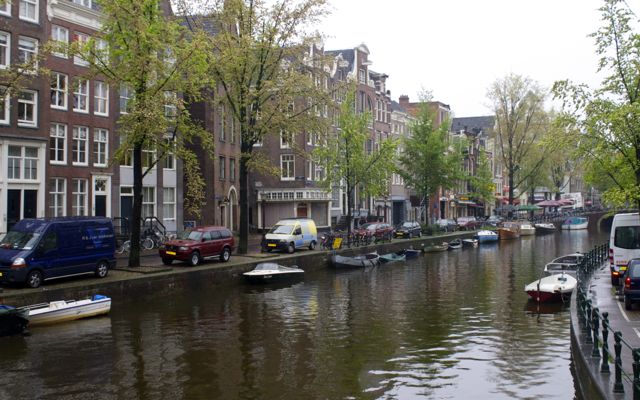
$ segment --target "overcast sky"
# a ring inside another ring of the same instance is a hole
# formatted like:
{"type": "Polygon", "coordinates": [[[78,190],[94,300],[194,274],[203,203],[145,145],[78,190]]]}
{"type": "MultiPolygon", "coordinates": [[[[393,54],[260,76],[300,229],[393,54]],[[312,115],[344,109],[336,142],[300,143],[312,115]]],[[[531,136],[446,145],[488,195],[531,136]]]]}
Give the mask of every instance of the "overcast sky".
{"type": "Polygon", "coordinates": [[[353,48],[362,43],[366,44],[370,51],[371,69],[388,74],[387,87],[396,102],[401,94],[407,94],[415,102],[422,89],[431,90],[434,99],[450,105],[456,117],[491,115],[486,96],[487,88],[497,79],[511,73],[526,75],[549,89],[555,80],[566,79],[586,83],[593,87],[599,86],[600,80],[596,74],[598,58],[595,54],[594,39],[587,36],[601,26],[599,7],[603,4],[601,0],[340,0],[329,0],[332,12],[319,28],[326,34],[325,49],[330,50],[353,48]]]}

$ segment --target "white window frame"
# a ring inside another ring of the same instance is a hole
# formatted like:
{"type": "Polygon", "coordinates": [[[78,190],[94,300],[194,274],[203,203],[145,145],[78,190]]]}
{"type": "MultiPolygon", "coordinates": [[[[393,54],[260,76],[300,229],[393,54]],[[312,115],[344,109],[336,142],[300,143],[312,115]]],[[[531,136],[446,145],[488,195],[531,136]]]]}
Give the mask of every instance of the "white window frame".
{"type": "Polygon", "coordinates": [[[131,89],[128,85],[124,84],[120,84],[119,97],[119,110],[120,114],[128,114],[127,107],[128,109],[128,104],[131,99],[131,89]]]}
{"type": "Polygon", "coordinates": [[[109,112],[109,86],[106,82],[98,81],[94,81],[94,114],[102,116],[108,116],[109,112]]]}
{"type": "MultiPolygon", "coordinates": [[[[170,170],[175,170],[176,161],[174,152],[172,151],[167,151],[164,156],[163,169],[170,170]]],[[[167,143],[167,148],[174,149],[175,149],[175,144],[173,139],[169,138],[165,138],[165,142],[167,143]]]]}
{"type": "Polygon", "coordinates": [[[7,161],[7,179],[15,181],[17,180],[32,181],[37,181],[38,177],[38,148],[31,146],[9,145],[8,147],[9,153],[7,161]],[[11,150],[16,148],[20,150],[20,155],[11,155],[11,150]],[[27,153],[27,149],[34,150],[36,155],[28,156],[27,153]],[[31,171],[29,176],[27,176],[27,171],[31,171]]]}
{"type": "Polygon", "coordinates": [[[11,34],[4,31],[0,31],[0,36],[7,38],[4,43],[0,42],[0,47],[4,48],[4,57],[0,57],[0,68],[8,68],[11,62],[11,34]]]}
{"type": "Polygon", "coordinates": [[[294,154],[280,154],[280,179],[283,181],[291,181],[295,180],[295,158],[294,154]],[[285,171],[287,172],[285,175],[285,171]]]}
{"type": "MultiPolygon", "coordinates": [[[[78,31],[74,32],[74,41],[76,41],[80,42],[80,46],[82,46],[88,42],[91,36],[87,34],[82,32],[76,32],[78,31]]],[[[88,66],[89,62],[81,57],[75,54],[73,59],[75,65],[84,66],[88,66]]]]}
{"type": "Polygon", "coordinates": [[[76,4],[84,6],[90,8],[92,7],[92,0],[72,0],[73,3],[76,4]]]}
{"type": "Polygon", "coordinates": [[[52,177],[54,178],[50,178],[49,185],[49,213],[51,217],[61,217],[66,216],[66,179],[64,178],[52,177]]]}
{"type": "Polygon", "coordinates": [[[162,219],[168,221],[174,221],[176,218],[176,187],[163,187],[163,212],[162,219]],[[169,211],[169,213],[166,212],[169,211]]]}
{"type": "Polygon", "coordinates": [[[156,205],[155,186],[143,186],[142,191],[143,196],[142,203],[141,217],[144,218],[154,216],[156,216],[156,205]]]}
{"type": "Polygon", "coordinates": [[[38,92],[30,90],[23,90],[18,97],[18,126],[25,127],[37,127],[38,113],[38,92]],[[32,118],[27,120],[28,112],[28,107],[32,107],[32,118]],[[24,98],[23,95],[31,96],[31,99],[24,98]]]}
{"type": "Polygon", "coordinates": [[[68,106],[68,76],[64,74],[57,72],[51,72],[51,102],[50,107],[56,109],[67,110],[68,106]]]}
{"type": "Polygon", "coordinates": [[[59,165],[66,165],[67,161],[67,124],[57,123],[53,122],[55,123],[51,123],[50,132],[50,164],[59,165]],[[58,159],[58,155],[60,151],[62,152],[61,159],[58,159]],[[55,157],[52,155],[55,154],[55,157]]]}
{"type": "Polygon", "coordinates": [[[165,91],[164,96],[167,102],[164,105],[164,114],[166,118],[173,120],[177,117],[177,97],[176,92],[172,91],[165,91]]]}
{"type": "Polygon", "coordinates": [[[26,21],[37,23],[39,22],[39,0],[19,0],[19,19],[26,21]]]}
{"type": "Polygon", "coordinates": [[[88,166],[88,152],[89,132],[89,128],[85,126],[73,126],[72,141],[72,145],[71,149],[72,155],[72,165],[79,166],[88,166]]]}
{"type": "Polygon", "coordinates": [[[280,148],[283,149],[290,149],[291,147],[291,142],[293,142],[293,135],[289,134],[286,130],[281,130],[280,133],[280,148]],[[288,138],[290,140],[285,140],[288,138]]]}
{"type": "Polygon", "coordinates": [[[33,65],[33,70],[24,71],[25,74],[36,74],[38,67],[38,62],[37,58],[39,49],[39,43],[38,39],[33,38],[25,36],[19,36],[18,41],[18,59],[19,63],[27,65],[33,57],[37,59],[33,65]]]}
{"type": "MultiPolygon", "coordinates": [[[[68,47],[69,39],[69,32],[68,28],[57,25],[52,25],[51,32],[51,40],[57,42],[64,48],[68,47]]],[[[68,59],[68,55],[66,51],[60,52],[55,51],[51,53],[56,57],[68,59]]]]}
{"type": "Polygon", "coordinates": [[[11,0],[5,0],[4,4],[2,5],[0,5],[0,15],[7,16],[11,16],[11,6],[12,4],[11,0]]]}
{"type": "Polygon", "coordinates": [[[101,167],[106,167],[108,163],[109,151],[108,152],[109,132],[107,129],[101,128],[95,128],[94,131],[93,154],[94,166],[101,167]]]}
{"type": "Polygon", "coordinates": [[[89,106],[90,84],[90,80],[79,78],[74,79],[73,105],[73,111],[75,112],[87,114],[89,113],[89,106]],[[83,104],[83,107],[77,107],[82,104],[83,104]]]}
{"type": "Polygon", "coordinates": [[[84,216],[88,215],[88,179],[72,178],[72,216],[84,216]]]}
{"type": "Polygon", "coordinates": [[[0,125],[6,125],[10,124],[10,97],[7,88],[1,87],[0,86],[0,90],[7,90],[5,93],[4,99],[0,101],[0,125]]]}

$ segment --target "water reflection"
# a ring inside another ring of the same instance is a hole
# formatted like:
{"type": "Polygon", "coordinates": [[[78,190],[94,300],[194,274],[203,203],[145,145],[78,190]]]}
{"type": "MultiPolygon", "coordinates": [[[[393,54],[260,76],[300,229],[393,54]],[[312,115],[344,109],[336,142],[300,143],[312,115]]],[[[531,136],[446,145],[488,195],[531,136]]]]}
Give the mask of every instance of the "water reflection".
{"type": "Polygon", "coordinates": [[[0,398],[25,399],[39,398],[234,399],[312,398],[481,398],[502,399],[539,397],[565,399],[575,396],[569,366],[569,317],[566,307],[550,308],[529,303],[523,287],[539,277],[546,262],[556,256],[578,250],[584,251],[605,240],[605,233],[578,231],[526,238],[451,252],[430,253],[402,265],[390,265],[342,273],[329,269],[305,273],[305,281],[272,286],[245,285],[212,287],[205,282],[195,282],[189,291],[145,297],[114,306],[110,317],[34,329],[31,337],[0,338],[4,353],[0,361],[0,398]]]}

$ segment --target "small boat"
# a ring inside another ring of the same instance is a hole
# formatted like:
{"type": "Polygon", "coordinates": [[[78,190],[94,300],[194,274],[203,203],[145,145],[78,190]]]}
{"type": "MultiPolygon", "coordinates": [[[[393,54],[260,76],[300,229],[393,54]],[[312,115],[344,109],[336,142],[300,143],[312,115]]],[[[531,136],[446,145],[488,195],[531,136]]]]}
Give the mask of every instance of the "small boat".
{"type": "Polygon", "coordinates": [[[410,259],[415,258],[422,252],[421,250],[417,250],[412,248],[408,249],[403,250],[403,254],[405,255],[406,259],[410,259]]]}
{"type": "Polygon", "coordinates": [[[576,230],[587,229],[588,225],[588,218],[584,217],[571,217],[566,220],[562,223],[561,228],[564,230],[576,230]]]}
{"type": "Polygon", "coordinates": [[[556,231],[557,230],[556,226],[552,223],[538,223],[533,226],[536,228],[536,234],[543,234],[552,233],[556,231]]]}
{"type": "Polygon", "coordinates": [[[520,235],[523,236],[535,235],[536,231],[536,228],[531,224],[527,222],[521,222],[520,225],[519,229],[520,231],[520,235]]]}
{"type": "Polygon", "coordinates": [[[468,246],[477,247],[479,242],[479,240],[478,239],[470,238],[464,238],[466,239],[462,239],[462,242],[463,246],[468,246]]]}
{"type": "Polygon", "coordinates": [[[376,253],[370,253],[366,254],[350,257],[334,254],[331,258],[332,265],[337,268],[359,268],[366,267],[375,266],[379,264],[379,255],[376,253]]]}
{"type": "Polygon", "coordinates": [[[555,274],[541,278],[525,286],[525,292],[535,301],[540,302],[563,301],[568,299],[577,284],[577,279],[568,274],[562,273],[558,274],[555,274]]]}
{"type": "Polygon", "coordinates": [[[573,253],[566,255],[562,256],[555,259],[545,265],[544,271],[546,275],[550,275],[564,272],[575,276],[578,266],[584,257],[584,254],[580,253],[573,253]]]}
{"type": "Polygon", "coordinates": [[[108,313],[111,306],[111,298],[106,296],[97,294],[90,298],[79,300],[67,300],[57,301],[20,307],[20,310],[28,311],[29,326],[51,324],[90,317],[108,313]]]}
{"type": "Polygon", "coordinates": [[[384,263],[397,262],[403,262],[407,259],[406,258],[405,254],[391,253],[387,253],[389,254],[380,255],[379,260],[384,263]]]}
{"type": "Polygon", "coordinates": [[[243,273],[243,275],[247,281],[255,283],[263,283],[277,281],[301,277],[304,275],[304,271],[296,266],[292,266],[290,267],[270,262],[258,263],[253,270],[243,273]]]}
{"type": "Polygon", "coordinates": [[[462,240],[458,238],[459,239],[455,239],[449,242],[448,243],[448,248],[449,250],[453,250],[462,248],[462,240]]]}
{"type": "Polygon", "coordinates": [[[446,242],[442,242],[441,244],[432,244],[427,246],[423,248],[423,252],[428,253],[435,252],[439,252],[448,250],[449,246],[450,245],[446,242]]]}
{"type": "Polygon", "coordinates": [[[516,223],[512,222],[505,222],[502,226],[498,228],[498,233],[500,240],[505,240],[512,239],[520,237],[520,225],[516,223]]]}
{"type": "Polygon", "coordinates": [[[0,336],[5,336],[23,333],[29,322],[27,312],[18,308],[6,305],[0,305],[0,336]]]}
{"type": "Polygon", "coordinates": [[[495,231],[487,230],[481,230],[476,234],[479,243],[486,243],[497,242],[499,239],[499,235],[495,231]]]}

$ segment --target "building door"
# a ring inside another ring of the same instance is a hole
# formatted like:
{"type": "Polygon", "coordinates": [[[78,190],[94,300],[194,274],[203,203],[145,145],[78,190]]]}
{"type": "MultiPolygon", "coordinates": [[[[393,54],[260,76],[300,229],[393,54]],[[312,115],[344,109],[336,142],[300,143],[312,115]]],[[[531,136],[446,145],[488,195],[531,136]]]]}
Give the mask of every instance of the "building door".
{"type": "Polygon", "coordinates": [[[107,189],[109,184],[108,178],[102,177],[93,177],[93,215],[105,217],[110,216],[107,209],[108,197],[107,189]]]}
{"type": "Polygon", "coordinates": [[[7,230],[9,230],[19,221],[24,218],[37,218],[37,190],[8,189],[7,194],[7,230]]]}
{"type": "Polygon", "coordinates": [[[132,215],[133,197],[131,196],[121,196],[120,206],[121,214],[121,218],[126,218],[129,222],[131,219],[132,215]]]}
{"type": "Polygon", "coordinates": [[[37,218],[37,190],[24,190],[23,211],[23,218],[37,218]]]}
{"type": "Polygon", "coordinates": [[[296,216],[299,218],[306,218],[308,215],[307,203],[299,203],[297,206],[296,212],[296,216]]]}
{"type": "Polygon", "coordinates": [[[394,201],[393,204],[392,216],[393,220],[393,225],[398,225],[405,221],[405,216],[404,201],[394,201]]]}
{"type": "Polygon", "coordinates": [[[21,209],[20,205],[21,201],[21,190],[9,189],[7,192],[7,232],[21,219],[21,209]]]}

